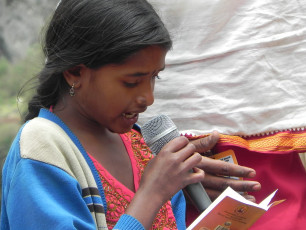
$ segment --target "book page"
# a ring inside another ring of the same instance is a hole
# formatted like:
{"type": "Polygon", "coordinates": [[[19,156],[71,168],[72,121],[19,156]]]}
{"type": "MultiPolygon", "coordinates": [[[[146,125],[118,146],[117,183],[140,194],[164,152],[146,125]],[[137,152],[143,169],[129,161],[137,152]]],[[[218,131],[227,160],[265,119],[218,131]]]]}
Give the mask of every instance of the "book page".
{"type": "Polygon", "coordinates": [[[235,191],[229,187],[197,218],[187,229],[188,230],[242,230],[247,229],[254,224],[257,219],[268,210],[271,205],[270,202],[276,192],[274,192],[263,201],[259,205],[246,199],[235,191]]]}

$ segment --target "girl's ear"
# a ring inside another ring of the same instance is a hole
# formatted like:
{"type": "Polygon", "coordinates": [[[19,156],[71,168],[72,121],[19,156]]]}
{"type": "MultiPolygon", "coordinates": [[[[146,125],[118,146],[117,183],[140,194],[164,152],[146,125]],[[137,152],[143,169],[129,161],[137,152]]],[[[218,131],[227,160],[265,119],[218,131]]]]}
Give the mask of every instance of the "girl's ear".
{"type": "Polygon", "coordinates": [[[69,73],[70,74],[74,75],[75,76],[80,76],[80,71],[82,67],[79,65],[74,67],[73,67],[67,70],[69,73]]]}
{"type": "Polygon", "coordinates": [[[78,86],[81,81],[82,75],[82,74],[87,67],[83,65],[78,65],[76,66],[71,68],[63,72],[64,78],[65,78],[67,83],[71,86],[74,84],[76,87],[76,83],[78,86]]]}

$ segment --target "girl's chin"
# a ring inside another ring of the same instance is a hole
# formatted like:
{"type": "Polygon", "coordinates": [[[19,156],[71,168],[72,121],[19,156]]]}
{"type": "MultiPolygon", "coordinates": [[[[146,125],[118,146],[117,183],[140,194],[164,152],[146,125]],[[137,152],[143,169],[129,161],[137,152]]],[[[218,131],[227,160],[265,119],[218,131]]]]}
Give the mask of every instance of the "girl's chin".
{"type": "Polygon", "coordinates": [[[131,118],[129,119],[125,117],[121,116],[119,120],[113,123],[108,127],[111,132],[121,134],[129,132],[133,127],[135,123],[136,123],[138,119],[138,115],[131,118]]]}

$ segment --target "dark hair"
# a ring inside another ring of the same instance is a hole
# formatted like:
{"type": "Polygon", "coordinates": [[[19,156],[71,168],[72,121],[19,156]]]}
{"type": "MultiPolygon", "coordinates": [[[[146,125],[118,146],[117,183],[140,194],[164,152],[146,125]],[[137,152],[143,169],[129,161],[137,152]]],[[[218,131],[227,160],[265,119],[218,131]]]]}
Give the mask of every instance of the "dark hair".
{"type": "Polygon", "coordinates": [[[151,5],[145,0],[62,0],[55,11],[46,30],[43,50],[47,61],[38,76],[39,83],[36,93],[28,104],[28,113],[26,114],[25,121],[33,118],[38,115],[40,108],[48,108],[56,103],[64,92],[68,91],[69,86],[66,82],[63,76],[64,71],[81,64],[94,69],[110,63],[121,63],[132,54],[148,46],[157,45],[167,50],[171,48],[172,42],[168,32],[161,20],[151,5]]]}

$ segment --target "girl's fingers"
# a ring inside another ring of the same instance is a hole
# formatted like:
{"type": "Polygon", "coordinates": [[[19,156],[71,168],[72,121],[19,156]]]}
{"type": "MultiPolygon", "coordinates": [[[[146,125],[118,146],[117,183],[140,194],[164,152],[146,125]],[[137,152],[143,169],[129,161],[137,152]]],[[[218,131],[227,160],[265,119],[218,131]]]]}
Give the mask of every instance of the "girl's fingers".
{"type": "Polygon", "coordinates": [[[205,188],[210,188],[214,190],[221,191],[225,190],[226,188],[230,186],[233,190],[244,192],[257,191],[261,189],[261,186],[259,182],[253,181],[240,180],[232,179],[220,176],[217,176],[206,173],[206,175],[202,183],[205,188]]]}
{"type": "Polygon", "coordinates": [[[210,150],[215,146],[219,139],[219,133],[217,131],[213,131],[212,134],[206,137],[199,139],[191,141],[195,146],[196,147],[196,151],[200,153],[203,153],[210,150]]]}
{"type": "Polygon", "coordinates": [[[182,149],[187,145],[189,144],[189,140],[185,137],[181,136],[172,140],[165,145],[161,150],[159,154],[161,153],[164,154],[177,152],[182,149]]]}
{"type": "Polygon", "coordinates": [[[175,154],[170,156],[170,157],[174,157],[177,161],[179,161],[183,162],[195,153],[195,147],[193,144],[189,143],[189,141],[186,137],[180,136],[182,137],[178,137],[172,140],[163,147],[160,152],[159,155],[163,155],[166,156],[166,154],[175,154]]]}
{"type": "Polygon", "coordinates": [[[202,156],[198,153],[196,152],[194,153],[193,154],[188,156],[189,157],[184,160],[184,163],[187,170],[193,169],[194,172],[198,172],[200,170],[201,172],[205,172],[201,169],[197,168],[194,168],[201,162],[202,158],[202,156]]]}
{"type": "Polygon", "coordinates": [[[256,174],[255,170],[250,168],[219,160],[212,159],[207,157],[203,157],[201,162],[199,165],[199,167],[208,173],[213,174],[227,176],[232,176],[246,178],[251,178],[256,176],[256,174]]]}

